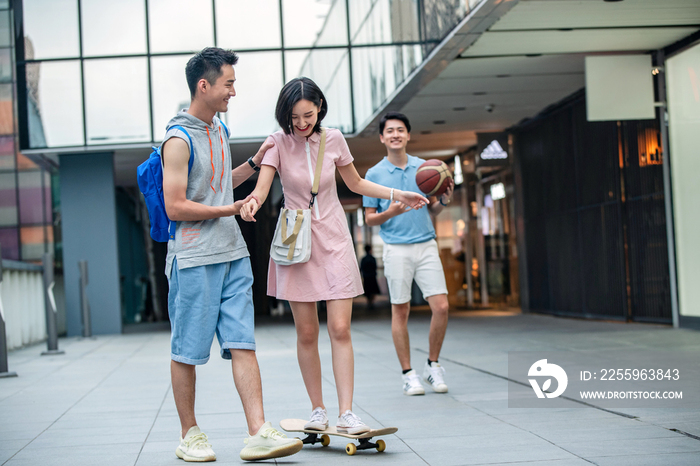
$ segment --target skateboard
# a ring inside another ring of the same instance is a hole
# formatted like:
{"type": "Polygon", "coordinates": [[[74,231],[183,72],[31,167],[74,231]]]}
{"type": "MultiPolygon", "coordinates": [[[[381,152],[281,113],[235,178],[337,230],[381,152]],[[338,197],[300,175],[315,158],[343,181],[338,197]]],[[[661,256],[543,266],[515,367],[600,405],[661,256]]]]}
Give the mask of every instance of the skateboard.
{"type": "Polygon", "coordinates": [[[379,429],[373,429],[368,432],[356,435],[338,432],[335,426],[330,426],[322,431],[304,429],[304,426],[308,421],[301,419],[285,419],[280,421],[280,427],[287,432],[302,432],[308,435],[302,440],[303,444],[311,444],[320,443],[324,447],[330,444],[330,435],[334,435],[351,439],[358,440],[358,444],[352,443],[347,444],[345,450],[348,455],[354,455],[357,450],[371,449],[375,449],[379,452],[386,450],[386,443],[380,439],[375,442],[370,442],[373,437],[388,435],[393,434],[399,429],[395,427],[390,427],[379,429]]]}

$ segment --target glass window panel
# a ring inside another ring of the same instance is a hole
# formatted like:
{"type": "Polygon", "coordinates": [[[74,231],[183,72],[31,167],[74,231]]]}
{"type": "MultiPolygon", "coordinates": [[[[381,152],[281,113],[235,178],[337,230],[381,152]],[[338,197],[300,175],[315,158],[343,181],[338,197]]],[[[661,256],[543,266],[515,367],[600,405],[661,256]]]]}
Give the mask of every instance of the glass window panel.
{"type": "Polygon", "coordinates": [[[40,224],[44,223],[42,173],[39,169],[35,171],[24,171],[18,172],[20,224],[25,225],[40,224]]]}
{"type": "Polygon", "coordinates": [[[11,40],[10,17],[10,13],[8,9],[4,11],[0,11],[0,47],[7,47],[11,46],[11,40]]]}
{"type": "Polygon", "coordinates": [[[27,81],[27,106],[30,146],[32,148],[54,147],[80,145],[84,145],[83,130],[82,98],[80,61],[60,61],[28,64],[26,69],[27,81]]]}
{"type": "Polygon", "coordinates": [[[14,172],[5,172],[0,174],[0,226],[4,227],[9,226],[17,225],[18,220],[17,215],[16,180],[14,172]]]}
{"type": "Polygon", "coordinates": [[[229,101],[228,112],[222,116],[230,131],[232,138],[266,136],[279,129],[274,116],[275,107],[279,93],[283,85],[282,76],[281,52],[258,52],[254,53],[241,53],[239,61],[235,67],[236,79],[235,87],[237,95],[229,101]]]}
{"type": "Polygon", "coordinates": [[[22,170],[30,170],[37,169],[40,167],[36,163],[22,153],[17,153],[17,170],[21,171],[22,170]]]}
{"type": "Polygon", "coordinates": [[[150,112],[148,88],[147,58],[138,58],[107,59],[87,60],[84,63],[87,134],[87,144],[124,143],[150,140],[150,112]]]}
{"type": "Polygon", "coordinates": [[[347,21],[345,0],[335,0],[319,2],[315,0],[284,0],[283,5],[284,39],[285,47],[300,47],[338,45],[347,45],[347,21]]]}
{"type": "Polygon", "coordinates": [[[141,54],[146,53],[145,5],[143,0],[125,0],[106,2],[102,0],[81,0],[83,56],[95,56],[141,54]]]}
{"type": "Polygon", "coordinates": [[[151,75],[153,102],[153,133],[155,141],[161,141],[165,134],[165,129],[168,122],[176,113],[190,105],[190,94],[185,75],[185,66],[191,55],[151,57],[151,75]]]}
{"type": "Polygon", "coordinates": [[[380,0],[372,3],[369,9],[360,10],[362,4],[355,5],[351,2],[352,7],[351,14],[351,29],[353,33],[352,44],[362,44],[402,42],[410,42],[419,41],[418,12],[417,2],[413,0],[406,0],[392,3],[388,0],[380,0]]]}
{"type": "Polygon", "coordinates": [[[13,170],[15,167],[15,151],[14,136],[4,136],[0,138],[0,170],[13,170]]]}
{"type": "Polygon", "coordinates": [[[9,0],[0,0],[0,8],[9,8],[9,0]]]}
{"type": "Polygon", "coordinates": [[[3,259],[15,260],[19,260],[19,245],[18,228],[0,228],[0,236],[1,254],[3,259]]]}
{"type": "Polygon", "coordinates": [[[350,92],[350,83],[349,60],[347,49],[330,49],[320,50],[316,49],[305,51],[293,51],[285,53],[286,76],[288,80],[296,77],[305,76],[313,80],[322,90],[327,100],[328,106],[328,112],[323,122],[324,126],[337,128],[346,133],[353,132],[350,92]]]}
{"type": "Polygon", "coordinates": [[[47,242],[52,243],[52,229],[41,226],[35,226],[31,227],[23,227],[20,229],[21,249],[22,260],[26,261],[41,260],[46,248],[45,243],[47,242]]]}
{"type": "Polygon", "coordinates": [[[12,84],[0,84],[0,135],[9,135],[14,133],[14,116],[13,93],[13,88],[12,84]]]}
{"type": "Polygon", "coordinates": [[[213,45],[214,41],[213,32],[213,13],[211,0],[150,0],[148,4],[149,14],[150,52],[156,53],[198,51],[205,47],[213,45]]]}
{"type": "Polygon", "coordinates": [[[12,72],[13,74],[11,54],[13,49],[0,49],[0,83],[12,83],[12,72]]]}
{"type": "Polygon", "coordinates": [[[25,59],[31,59],[79,57],[78,10],[76,0],[23,0],[23,20],[25,39],[25,59]]]}
{"type": "Polygon", "coordinates": [[[422,56],[420,46],[380,46],[372,47],[353,48],[353,86],[355,102],[355,112],[356,122],[359,126],[377,110],[391,93],[397,88],[410,73],[422,60],[422,56]]]}
{"type": "Polygon", "coordinates": [[[279,0],[216,0],[216,25],[217,43],[219,47],[237,50],[246,49],[277,48],[281,47],[280,30],[279,0]]]}

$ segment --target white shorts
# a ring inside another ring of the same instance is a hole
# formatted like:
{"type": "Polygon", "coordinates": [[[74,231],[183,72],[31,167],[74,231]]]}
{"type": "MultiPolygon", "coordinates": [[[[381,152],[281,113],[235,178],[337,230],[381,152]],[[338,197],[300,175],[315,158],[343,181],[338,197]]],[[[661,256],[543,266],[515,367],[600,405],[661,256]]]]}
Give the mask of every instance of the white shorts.
{"type": "Polygon", "coordinates": [[[408,244],[386,244],[383,252],[384,272],[388,285],[391,304],[402,304],[410,302],[412,283],[414,279],[426,299],[431,296],[447,293],[446,281],[438,250],[437,242],[433,239],[422,243],[408,244]]]}

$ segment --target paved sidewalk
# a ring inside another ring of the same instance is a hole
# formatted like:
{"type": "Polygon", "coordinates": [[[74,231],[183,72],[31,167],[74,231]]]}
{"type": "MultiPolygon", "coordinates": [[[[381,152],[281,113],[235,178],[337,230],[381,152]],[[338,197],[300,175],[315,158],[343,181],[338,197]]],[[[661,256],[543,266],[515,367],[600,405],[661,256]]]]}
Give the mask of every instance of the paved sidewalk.
{"type": "MultiPolygon", "coordinates": [[[[612,323],[495,312],[454,312],[451,318],[441,360],[450,389],[448,394],[427,393],[421,397],[402,396],[399,368],[391,339],[390,321],[385,314],[353,321],[353,339],[355,350],[355,411],[371,426],[398,426],[398,434],[385,437],[386,452],[362,451],[351,457],[344,452],[345,438],[331,437],[330,447],[306,446],[298,455],[278,460],[277,464],[488,465],[700,465],[700,409],[629,409],[615,413],[593,408],[547,409],[508,409],[507,351],[576,350],[599,348],[638,350],[658,348],[696,352],[700,357],[700,332],[652,325],[612,323]]],[[[169,336],[167,332],[96,337],[92,340],[60,339],[65,356],[40,357],[41,345],[11,352],[9,365],[20,377],[0,380],[0,465],[147,465],[184,465],[175,455],[179,426],[169,380],[169,336]]],[[[259,323],[256,333],[267,417],[276,425],[283,418],[308,416],[311,409],[296,362],[294,325],[286,318],[280,322],[259,323]]],[[[218,457],[217,464],[241,464],[239,457],[246,429],[240,402],[233,386],[229,363],[220,359],[215,342],[210,362],[198,370],[197,414],[199,424],[208,435],[218,457]]],[[[421,368],[426,357],[429,314],[415,313],[409,321],[414,368],[421,368]]],[[[331,415],[337,410],[328,336],[322,325],[321,342],[325,401],[331,415]]]]}

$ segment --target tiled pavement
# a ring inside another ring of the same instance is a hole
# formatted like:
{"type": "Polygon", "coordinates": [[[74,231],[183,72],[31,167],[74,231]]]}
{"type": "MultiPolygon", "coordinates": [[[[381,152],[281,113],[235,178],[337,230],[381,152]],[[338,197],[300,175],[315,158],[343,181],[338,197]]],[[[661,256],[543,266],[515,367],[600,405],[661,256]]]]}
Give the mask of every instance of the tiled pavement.
{"type": "MultiPolygon", "coordinates": [[[[429,392],[424,397],[406,397],[401,394],[400,371],[391,341],[390,320],[383,314],[353,320],[353,340],[355,351],[355,411],[371,426],[398,426],[397,434],[385,437],[386,452],[362,451],[351,457],[344,452],[345,438],[331,437],[330,447],[306,446],[298,455],[277,460],[278,464],[488,465],[700,465],[700,408],[619,410],[626,416],[594,408],[530,409],[508,408],[508,392],[507,367],[507,351],[530,351],[552,349],[577,351],[592,347],[639,349],[659,348],[700,353],[700,332],[652,325],[599,322],[502,312],[453,312],[441,358],[450,390],[446,395],[429,392]]],[[[60,339],[65,356],[40,356],[43,345],[10,352],[9,365],[20,377],[0,380],[0,465],[16,466],[25,465],[184,465],[175,455],[179,427],[169,379],[169,336],[167,332],[104,336],[93,339],[60,339]]],[[[258,323],[256,334],[267,418],[275,424],[284,417],[306,417],[311,412],[296,360],[294,327],[287,316],[281,320],[258,323]]],[[[199,424],[208,435],[221,464],[238,464],[246,427],[228,363],[219,358],[215,342],[210,362],[198,370],[197,414],[199,424]]],[[[417,312],[409,320],[414,367],[421,368],[426,355],[429,314],[417,312]]],[[[325,403],[332,414],[337,408],[328,337],[322,326],[320,344],[324,374],[325,403]]]]}

